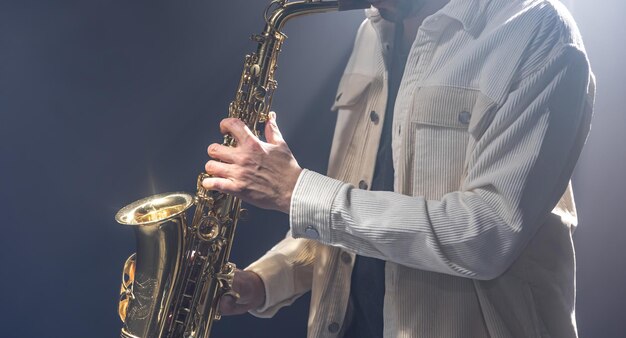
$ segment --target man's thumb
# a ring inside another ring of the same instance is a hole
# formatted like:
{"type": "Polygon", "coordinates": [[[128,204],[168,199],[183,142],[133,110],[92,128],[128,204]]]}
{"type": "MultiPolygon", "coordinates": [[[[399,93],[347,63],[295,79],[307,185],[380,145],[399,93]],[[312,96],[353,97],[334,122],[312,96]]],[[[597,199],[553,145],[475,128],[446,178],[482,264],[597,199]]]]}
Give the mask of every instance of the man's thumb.
{"type": "Polygon", "coordinates": [[[283,142],[283,138],[280,132],[276,123],[276,113],[272,111],[268,115],[268,120],[265,127],[265,136],[268,143],[272,144],[276,144],[280,142],[283,142]]]}

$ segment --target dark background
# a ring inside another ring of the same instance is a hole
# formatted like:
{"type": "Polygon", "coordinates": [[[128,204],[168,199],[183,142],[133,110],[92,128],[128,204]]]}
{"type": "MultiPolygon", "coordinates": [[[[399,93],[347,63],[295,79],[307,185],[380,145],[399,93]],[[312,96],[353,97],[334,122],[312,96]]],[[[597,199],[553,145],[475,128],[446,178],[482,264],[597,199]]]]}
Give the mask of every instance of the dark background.
{"type": "MultiPolygon", "coordinates": [[[[206,145],[219,140],[218,124],[235,92],[244,55],[256,47],[247,37],[262,30],[262,13],[266,0],[185,0],[181,1],[113,0],[58,0],[54,1],[4,0],[0,2],[0,253],[0,337],[117,337],[121,323],[117,317],[117,301],[123,261],[134,249],[133,231],[114,222],[115,211],[130,201],[158,192],[182,190],[193,192],[197,173],[204,167],[206,145]]],[[[623,221],[626,162],[626,117],[624,110],[625,49],[622,24],[626,6],[620,1],[575,0],[567,3],[580,25],[598,81],[596,113],[588,142],[576,172],[574,181],[581,222],[575,235],[578,263],[578,321],[581,337],[624,337],[626,305],[625,228],[623,221]]],[[[278,71],[279,86],[274,105],[282,132],[303,168],[325,171],[335,115],[329,109],[357,27],[364,13],[358,12],[318,15],[289,22],[286,31],[288,36],[278,71]]],[[[305,337],[308,300],[306,296],[268,321],[247,315],[224,319],[215,326],[213,337],[305,337]]],[[[284,235],[288,228],[285,215],[250,208],[249,220],[241,224],[231,259],[241,267],[251,263],[284,235]]]]}

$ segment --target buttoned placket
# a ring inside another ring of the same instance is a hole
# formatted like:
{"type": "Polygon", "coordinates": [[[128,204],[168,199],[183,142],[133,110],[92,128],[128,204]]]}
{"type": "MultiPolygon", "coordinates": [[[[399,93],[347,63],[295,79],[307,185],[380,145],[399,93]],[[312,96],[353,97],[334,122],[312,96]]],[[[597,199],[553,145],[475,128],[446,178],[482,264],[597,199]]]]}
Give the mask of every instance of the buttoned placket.
{"type": "MultiPolygon", "coordinates": [[[[370,133],[376,133],[378,137],[377,138],[370,138],[371,142],[366,142],[361,146],[371,149],[378,149],[378,143],[380,139],[380,134],[382,131],[382,123],[379,122],[385,117],[377,112],[383,112],[384,115],[384,109],[381,110],[381,102],[385,102],[386,98],[386,93],[384,93],[381,99],[377,100],[377,102],[372,102],[370,112],[368,115],[367,128],[370,133]],[[373,141],[376,139],[378,142],[373,141]]],[[[357,188],[363,190],[370,190],[373,176],[374,165],[361,165],[360,179],[357,185],[357,188]]],[[[372,158],[374,162],[376,158],[375,153],[374,156],[367,156],[372,158]]],[[[364,149],[363,154],[368,152],[371,150],[364,149]]],[[[386,86],[382,87],[386,90],[386,86]]]]}
{"type": "MultiPolygon", "coordinates": [[[[367,131],[370,135],[367,142],[365,142],[360,146],[364,147],[363,153],[371,153],[371,149],[378,149],[382,130],[387,99],[388,91],[387,85],[388,73],[386,68],[382,75],[383,84],[380,95],[373,95],[376,99],[368,101],[363,123],[367,123],[367,131]]],[[[355,186],[359,189],[366,190],[370,189],[374,173],[376,157],[376,151],[374,151],[373,156],[367,156],[367,161],[371,160],[374,162],[360,166],[358,181],[355,186]]],[[[333,337],[340,333],[342,328],[345,324],[345,313],[331,313],[327,314],[328,321],[326,322],[325,331],[333,337]],[[338,318],[342,318],[341,322],[338,318]]],[[[347,276],[351,276],[355,259],[354,258],[355,254],[344,251],[339,251],[337,259],[341,269],[341,273],[347,276]]],[[[383,42],[381,46],[381,57],[388,62],[388,54],[392,51],[392,46],[387,42],[383,42]]],[[[349,297],[349,289],[339,291],[349,297]]]]}
{"type": "MultiPolygon", "coordinates": [[[[383,87],[383,93],[379,95],[377,100],[368,103],[368,114],[366,123],[368,124],[367,128],[370,133],[376,133],[378,137],[369,137],[370,141],[363,144],[364,147],[370,147],[370,149],[378,149],[379,145],[385,111],[386,102],[388,93],[387,92],[388,88],[386,83],[388,74],[386,69],[383,76],[385,83],[383,87]]],[[[362,165],[360,171],[359,177],[361,178],[357,184],[357,188],[363,190],[370,190],[373,177],[375,165],[371,165],[362,165]]],[[[341,251],[338,258],[343,273],[347,276],[351,276],[354,263],[354,254],[343,251],[341,251]]],[[[345,317],[341,323],[336,320],[331,320],[326,328],[327,332],[334,336],[340,333],[341,329],[345,324],[345,317]]],[[[372,157],[372,161],[376,162],[376,151],[372,157]]],[[[341,291],[349,295],[349,289],[341,291]]],[[[382,53],[388,53],[384,49],[382,53]]],[[[368,151],[366,148],[364,151],[368,151]]],[[[344,312],[342,315],[346,315],[344,312]]]]}
{"type": "MultiPolygon", "coordinates": [[[[369,111],[366,118],[367,127],[366,128],[368,133],[376,134],[376,137],[369,137],[368,142],[364,142],[362,145],[364,154],[368,154],[366,161],[371,160],[375,162],[376,158],[376,153],[371,154],[371,149],[378,149],[382,130],[383,123],[381,123],[384,118],[384,108],[387,98],[387,87],[386,80],[388,75],[386,69],[383,78],[385,83],[382,87],[383,94],[376,96],[379,98],[368,103],[367,111],[369,111]]],[[[372,162],[372,165],[362,165],[360,168],[359,179],[356,185],[357,188],[363,190],[370,190],[374,172],[374,166],[372,162]]]]}
{"type": "MultiPolygon", "coordinates": [[[[393,48],[391,41],[384,39],[381,43],[381,53],[379,57],[382,57],[385,65],[385,67],[382,79],[383,83],[381,95],[377,95],[378,99],[369,103],[368,110],[369,111],[368,118],[368,129],[376,134],[377,137],[370,137],[370,140],[377,140],[376,142],[372,141],[363,145],[372,149],[379,149],[379,144],[385,115],[386,104],[388,99],[388,66],[391,61],[390,56],[392,52],[393,48]]],[[[375,165],[361,165],[361,171],[359,175],[360,179],[357,185],[358,189],[366,190],[370,189],[374,173],[375,165]]],[[[387,39],[394,35],[387,28],[384,32],[379,30],[379,37],[384,37],[387,39]]],[[[374,151],[372,159],[375,163],[376,160],[376,152],[374,151]]],[[[365,149],[365,152],[372,152],[370,150],[365,149]]]]}
{"type": "MultiPolygon", "coordinates": [[[[341,307],[332,307],[340,312],[329,312],[324,315],[325,319],[325,324],[319,329],[326,331],[325,337],[336,337],[341,332],[342,328],[345,324],[346,316],[347,315],[346,311],[341,311],[341,307]]],[[[336,277],[340,280],[349,281],[351,275],[354,262],[354,254],[338,249],[335,252],[337,263],[339,267],[338,275],[336,277]]],[[[349,294],[343,287],[336,290],[340,293],[332,297],[334,301],[345,302],[346,309],[348,306],[349,298],[349,294]]]]}

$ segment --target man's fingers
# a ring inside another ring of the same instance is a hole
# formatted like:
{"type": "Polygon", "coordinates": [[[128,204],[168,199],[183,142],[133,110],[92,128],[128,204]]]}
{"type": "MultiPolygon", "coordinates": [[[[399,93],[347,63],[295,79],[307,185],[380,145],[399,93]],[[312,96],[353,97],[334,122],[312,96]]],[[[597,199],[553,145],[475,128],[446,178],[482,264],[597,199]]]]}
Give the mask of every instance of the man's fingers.
{"type": "Polygon", "coordinates": [[[255,137],[249,128],[240,120],[236,118],[225,118],[220,123],[220,130],[222,134],[228,134],[232,135],[239,144],[243,143],[247,138],[251,137],[255,137]]]}
{"type": "Polygon", "coordinates": [[[249,309],[249,305],[245,304],[238,304],[235,297],[228,294],[224,294],[220,299],[219,304],[219,310],[220,314],[225,315],[236,315],[246,313],[249,309]]]}
{"type": "Polygon", "coordinates": [[[226,193],[235,194],[241,192],[241,187],[234,182],[230,180],[225,178],[215,177],[212,177],[203,179],[202,185],[205,189],[210,190],[215,190],[220,191],[226,193]]]}
{"type": "Polygon", "coordinates": [[[209,174],[216,177],[225,178],[231,178],[233,166],[234,165],[226,163],[213,160],[209,160],[205,165],[205,171],[209,174]]]}
{"type": "Polygon", "coordinates": [[[276,144],[284,141],[276,122],[276,115],[273,111],[269,113],[269,118],[265,126],[265,136],[268,143],[276,145],[276,144]]]}
{"type": "Polygon", "coordinates": [[[237,298],[228,294],[224,294],[226,295],[221,296],[219,303],[219,307],[218,309],[221,315],[236,315],[243,314],[247,312],[252,309],[251,305],[247,303],[241,304],[237,302],[237,298]]]}
{"type": "Polygon", "coordinates": [[[224,295],[220,298],[219,303],[219,310],[221,314],[226,315],[234,314],[237,305],[236,302],[235,298],[229,295],[224,295]]]}
{"type": "Polygon", "coordinates": [[[228,163],[233,163],[235,155],[235,149],[231,147],[225,146],[215,143],[209,146],[207,150],[208,155],[212,158],[228,163]]]}

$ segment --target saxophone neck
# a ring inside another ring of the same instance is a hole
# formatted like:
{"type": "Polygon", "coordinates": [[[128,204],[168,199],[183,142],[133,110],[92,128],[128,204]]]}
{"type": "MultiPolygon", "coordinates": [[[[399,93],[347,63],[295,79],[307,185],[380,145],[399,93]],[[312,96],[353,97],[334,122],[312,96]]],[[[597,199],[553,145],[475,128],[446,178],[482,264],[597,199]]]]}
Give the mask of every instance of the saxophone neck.
{"type": "Polygon", "coordinates": [[[370,4],[367,0],[348,0],[316,1],[310,0],[290,2],[287,0],[273,0],[268,6],[265,13],[266,20],[268,28],[275,31],[281,31],[285,23],[289,20],[296,17],[305,15],[312,14],[336,11],[340,11],[369,8],[370,4]]]}
{"type": "Polygon", "coordinates": [[[280,32],[283,28],[286,22],[293,18],[300,16],[311,14],[335,11],[339,10],[339,1],[305,1],[289,2],[286,0],[275,0],[270,3],[266,9],[265,14],[266,24],[267,22],[266,30],[269,34],[269,31],[276,31],[280,32]]]}

